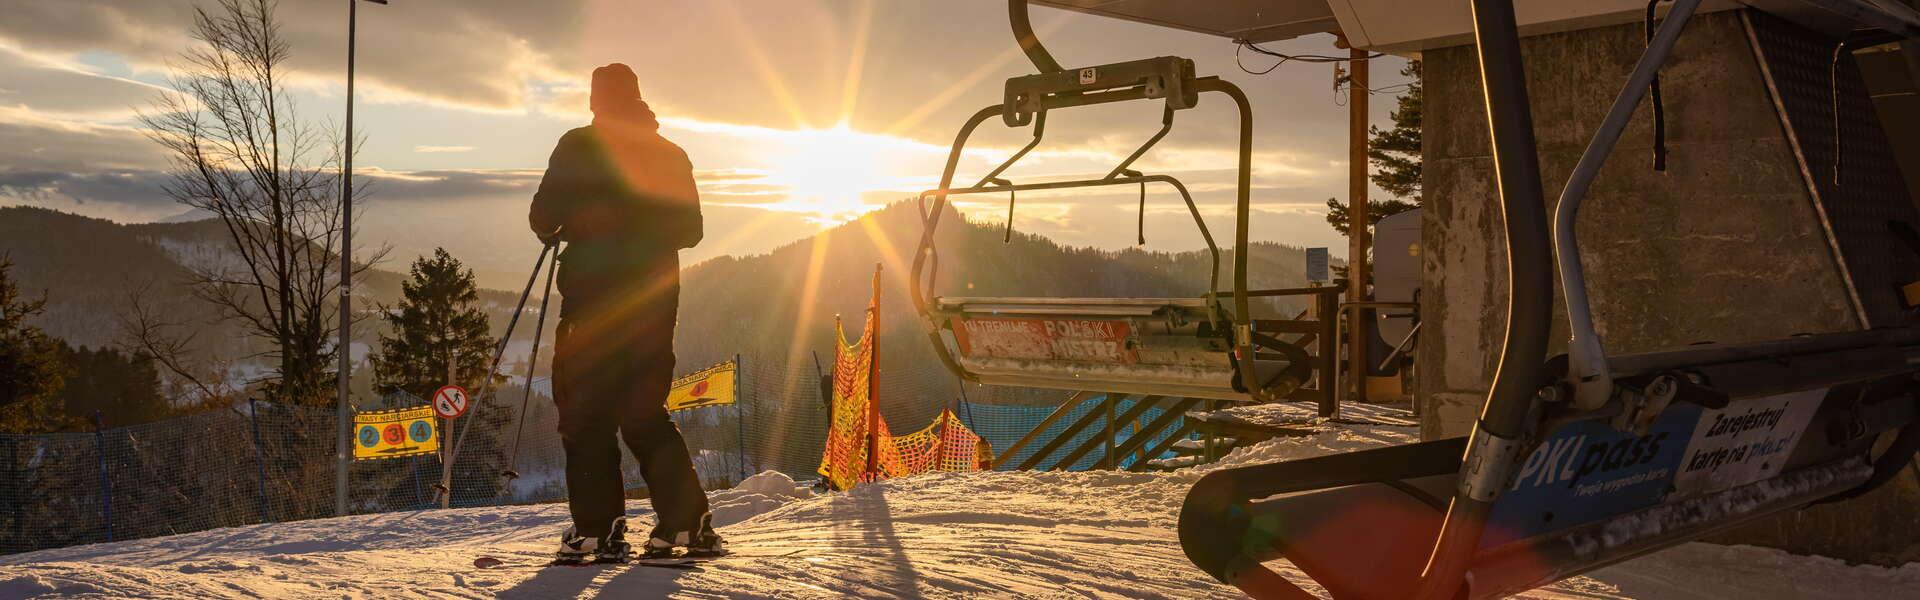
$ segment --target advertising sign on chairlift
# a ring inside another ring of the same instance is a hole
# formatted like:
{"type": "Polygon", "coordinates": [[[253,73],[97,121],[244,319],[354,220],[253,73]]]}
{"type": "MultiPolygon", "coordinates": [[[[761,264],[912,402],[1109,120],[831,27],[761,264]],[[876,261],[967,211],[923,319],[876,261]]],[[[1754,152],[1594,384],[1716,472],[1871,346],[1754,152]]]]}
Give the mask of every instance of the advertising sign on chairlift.
{"type": "Polygon", "coordinates": [[[435,414],[445,419],[452,419],[460,416],[467,411],[469,404],[467,391],[456,385],[447,385],[438,389],[433,395],[432,404],[435,414]]]}
{"type": "Polygon", "coordinates": [[[1138,360],[1131,325],[1125,320],[1085,319],[1048,319],[993,317],[956,319],[953,329],[960,352],[968,357],[1039,360],[1062,360],[1124,364],[1130,364],[1138,360]]]}

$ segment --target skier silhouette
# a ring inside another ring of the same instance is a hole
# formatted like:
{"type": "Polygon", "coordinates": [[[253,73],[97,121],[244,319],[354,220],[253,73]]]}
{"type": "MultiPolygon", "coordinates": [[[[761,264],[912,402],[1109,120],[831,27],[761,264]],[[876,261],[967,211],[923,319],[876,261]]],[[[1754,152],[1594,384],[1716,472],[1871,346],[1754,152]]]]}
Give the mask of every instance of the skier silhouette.
{"type": "Polygon", "coordinates": [[[664,406],[675,363],[673,341],[679,291],[679,250],[695,246],[702,238],[702,220],[690,162],[683,150],[660,135],[656,118],[639,94],[636,75],[625,64],[615,63],[594,70],[591,91],[592,125],[568,131],[559,141],[530,207],[530,227],[546,243],[566,242],[557,282],[563,299],[554,357],[554,390],[566,460],[565,471],[573,524],[565,531],[556,559],[565,562],[624,560],[628,552],[619,438],[639,462],[657,519],[639,554],[658,557],[684,546],[690,554],[723,554],[723,540],[713,532],[708,504],[683,438],[664,406]]]}

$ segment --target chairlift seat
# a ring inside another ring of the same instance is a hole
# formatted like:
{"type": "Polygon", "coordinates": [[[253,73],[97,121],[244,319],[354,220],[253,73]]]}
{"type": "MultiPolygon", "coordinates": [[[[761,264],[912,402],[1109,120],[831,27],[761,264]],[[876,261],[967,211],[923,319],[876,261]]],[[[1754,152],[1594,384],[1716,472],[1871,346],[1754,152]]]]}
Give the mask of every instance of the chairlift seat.
{"type": "MultiPolygon", "coordinates": [[[[1630,388],[1647,385],[1654,377],[1681,375],[1712,389],[1675,394],[1674,404],[1650,411],[1637,427],[1616,410],[1566,414],[1549,422],[1523,452],[1520,469],[1496,499],[1468,571],[1469,598],[1515,593],[1836,494],[1861,493],[1902,469],[1920,438],[1920,403],[1912,397],[1920,355],[1920,331],[1894,329],[1827,334],[1745,344],[1723,344],[1615,357],[1614,378],[1630,388]],[[1897,433],[1899,439],[1875,458],[1876,444],[1897,433]]],[[[1273,591],[1293,584],[1261,585],[1275,575],[1260,562],[1284,557],[1337,598],[1399,598],[1412,596],[1458,484],[1466,438],[1453,439],[1215,471],[1196,484],[1182,509],[1179,539],[1191,560],[1223,581],[1273,591]]]]}
{"type": "Polygon", "coordinates": [[[1276,540],[1286,540],[1276,547],[1292,564],[1328,590],[1334,598],[1404,598],[1413,594],[1417,576],[1431,552],[1430,542],[1438,532],[1444,517],[1444,499],[1451,495],[1458,476],[1451,474],[1364,484],[1291,494],[1252,503],[1250,512],[1261,526],[1271,527],[1276,540]]]}
{"type": "MultiPolygon", "coordinates": [[[[1251,400],[1240,384],[1231,345],[1222,331],[1223,321],[1205,298],[1154,298],[936,297],[927,316],[955,369],[968,378],[984,384],[1076,390],[1091,390],[1226,400],[1251,400]]],[[[1305,378],[1298,374],[1309,366],[1298,360],[1264,356],[1255,361],[1256,381],[1284,395],[1305,378]]]]}

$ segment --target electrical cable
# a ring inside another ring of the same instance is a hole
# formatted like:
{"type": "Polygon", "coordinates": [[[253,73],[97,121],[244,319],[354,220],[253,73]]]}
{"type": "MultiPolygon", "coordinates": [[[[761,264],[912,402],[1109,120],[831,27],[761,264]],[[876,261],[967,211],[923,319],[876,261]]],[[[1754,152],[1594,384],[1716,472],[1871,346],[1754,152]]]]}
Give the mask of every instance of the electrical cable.
{"type": "Polygon", "coordinates": [[[1833,153],[1832,176],[1833,185],[1837,188],[1841,186],[1842,158],[1843,154],[1840,121],[1838,89],[1838,71],[1840,60],[1847,46],[1847,41],[1843,39],[1834,48],[1830,62],[1829,80],[1830,88],[1830,110],[1832,118],[1833,138],[1833,153]]]}
{"type": "MultiPolygon", "coordinates": [[[[1654,137],[1652,150],[1653,158],[1653,170],[1664,172],[1666,168],[1667,149],[1665,143],[1665,116],[1659,76],[1657,69],[1649,85],[1654,125],[1654,137]]],[[[1650,46],[1655,36],[1656,5],[1665,0],[1649,0],[1645,10],[1644,29],[1646,45],[1650,46]]]]}
{"type": "MultiPolygon", "coordinates": [[[[1288,62],[1293,61],[1315,64],[1336,64],[1356,60],[1356,57],[1340,57],[1324,55],[1290,55],[1266,49],[1245,40],[1233,40],[1236,45],[1235,58],[1236,66],[1245,73],[1255,75],[1267,75],[1288,62]],[[1250,49],[1257,53],[1277,58],[1277,62],[1263,69],[1251,69],[1244,62],[1242,50],[1250,49]]],[[[1378,88],[1365,88],[1369,94],[1376,95],[1399,94],[1411,90],[1412,83],[1402,83],[1378,88]]],[[[1369,59],[1383,57],[1383,53],[1372,53],[1360,58],[1369,59]]],[[[1344,106],[1346,101],[1337,99],[1334,104],[1344,106]]]]}
{"type": "Polygon", "coordinates": [[[1325,63],[1346,62],[1358,59],[1366,59],[1379,58],[1386,55],[1382,53],[1373,53],[1360,57],[1341,57],[1337,56],[1313,54],[1291,55],[1263,48],[1248,40],[1242,39],[1237,39],[1233,42],[1243,48],[1249,49],[1261,54],[1283,59],[1283,61],[1296,61],[1312,63],[1325,63]]]}

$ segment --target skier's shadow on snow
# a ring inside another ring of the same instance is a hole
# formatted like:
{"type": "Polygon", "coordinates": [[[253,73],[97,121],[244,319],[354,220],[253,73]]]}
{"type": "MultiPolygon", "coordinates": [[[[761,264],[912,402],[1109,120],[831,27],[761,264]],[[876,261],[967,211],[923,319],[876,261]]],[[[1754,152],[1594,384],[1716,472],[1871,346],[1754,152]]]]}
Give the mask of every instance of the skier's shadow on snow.
{"type": "Polygon", "coordinates": [[[848,492],[840,493],[829,506],[832,513],[832,522],[839,524],[856,524],[857,539],[848,539],[840,534],[843,526],[836,525],[834,546],[876,559],[878,568],[863,571],[865,575],[876,580],[869,583],[891,590],[898,595],[911,597],[918,595],[920,577],[895,530],[893,515],[883,486],[865,485],[848,492]]]}
{"type": "Polygon", "coordinates": [[[603,576],[613,574],[599,588],[596,597],[648,599],[665,598],[682,589],[676,580],[690,571],[634,566],[610,566],[562,567],[541,568],[535,575],[498,594],[500,599],[532,599],[579,598],[603,576]]]}

